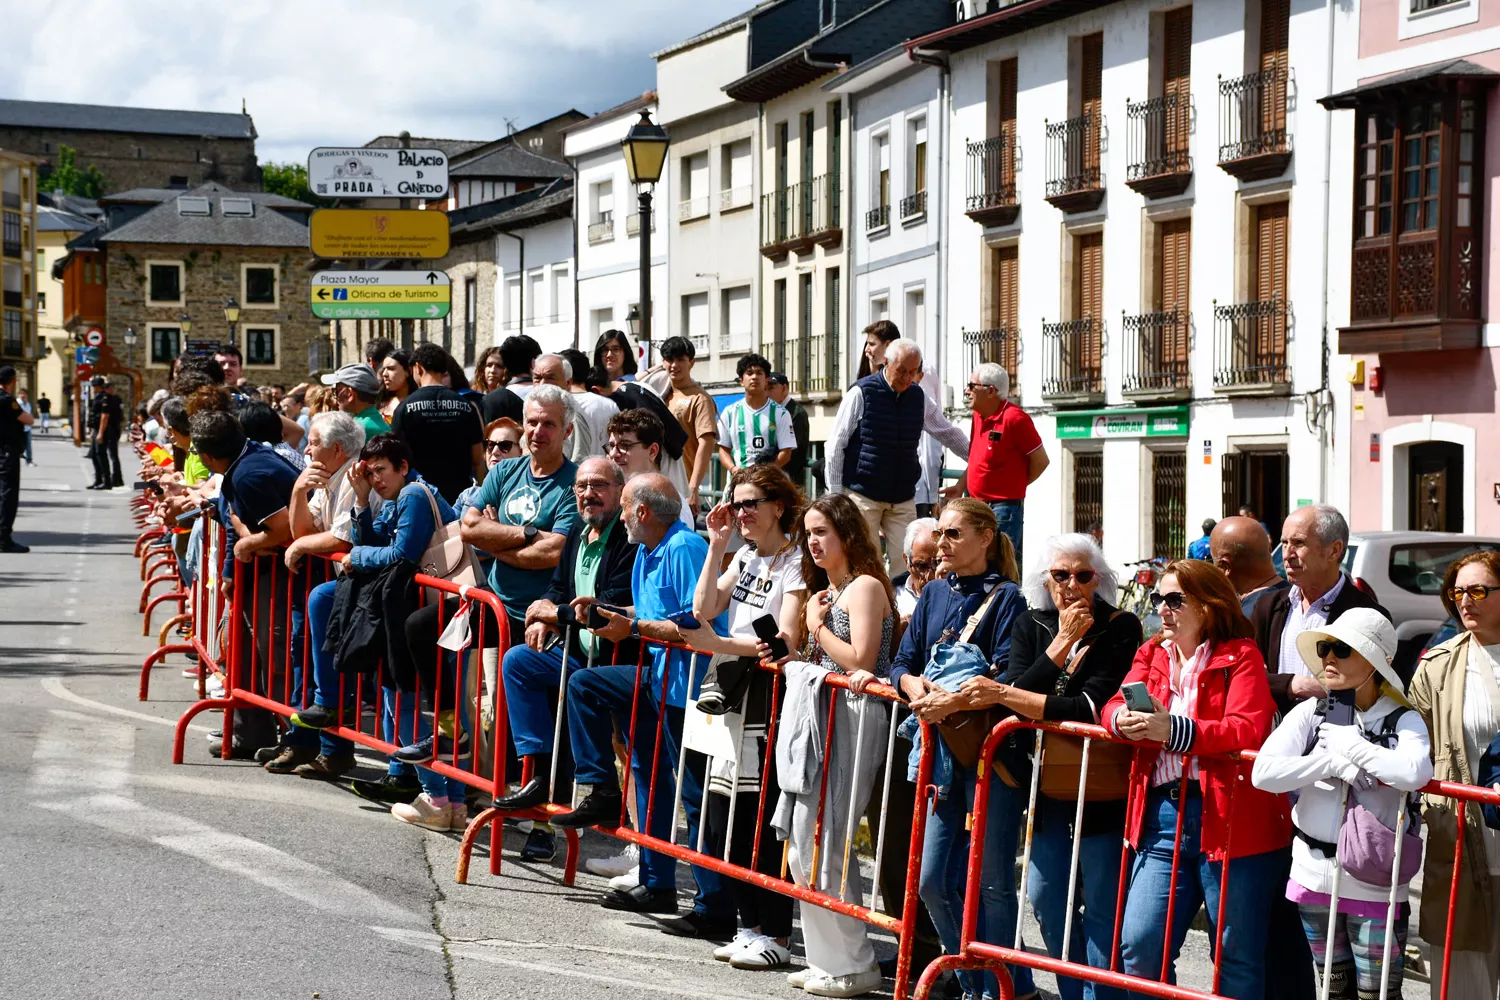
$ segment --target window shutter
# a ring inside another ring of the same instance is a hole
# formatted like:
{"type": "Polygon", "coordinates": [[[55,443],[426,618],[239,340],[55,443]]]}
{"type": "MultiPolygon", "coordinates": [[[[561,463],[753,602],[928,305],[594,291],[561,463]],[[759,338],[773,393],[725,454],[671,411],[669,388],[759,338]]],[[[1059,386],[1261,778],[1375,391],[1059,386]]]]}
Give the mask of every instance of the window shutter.
{"type": "Polygon", "coordinates": [[[1005,138],[1002,156],[1001,173],[1001,184],[1007,186],[1014,184],[1015,149],[1017,130],[1017,81],[1018,59],[1010,58],[999,63],[998,76],[999,134],[1005,138]]]}
{"type": "Polygon", "coordinates": [[[1272,74],[1260,91],[1261,103],[1261,125],[1263,133],[1277,133],[1286,126],[1286,98],[1289,26],[1289,0],[1262,0],[1261,16],[1260,71],[1272,74]]]}
{"type": "Polygon", "coordinates": [[[1157,262],[1158,308],[1161,312],[1178,312],[1178,321],[1174,324],[1164,323],[1160,328],[1160,343],[1156,345],[1161,371],[1185,370],[1188,354],[1187,334],[1190,299],[1191,223],[1187,218],[1163,223],[1160,227],[1159,258],[1157,262]]]}
{"type": "Polygon", "coordinates": [[[1170,10],[1164,15],[1163,24],[1164,47],[1163,56],[1163,96],[1166,100],[1165,135],[1167,154],[1186,154],[1188,147],[1188,137],[1190,126],[1190,72],[1192,25],[1192,6],[1170,10]]]}
{"type": "Polygon", "coordinates": [[[1076,318],[1092,320],[1079,341],[1080,355],[1077,374],[1088,379],[1090,384],[1098,384],[1102,358],[1103,270],[1103,252],[1102,233],[1096,232],[1078,237],[1078,298],[1076,318]]]}
{"type": "Polygon", "coordinates": [[[1285,348],[1285,312],[1288,254],[1288,202],[1280,202],[1259,206],[1256,210],[1256,272],[1254,284],[1258,301],[1279,300],[1282,305],[1257,325],[1256,348],[1261,359],[1274,359],[1283,356],[1285,348]]]}
{"type": "Polygon", "coordinates": [[[1102,61],[1103,33],[1097,33],[1081,38],[1081,78],[1080,83],[1081,113],[1089,119],[1083,153],[1083,171],[1091,176],[1100,166],[1100,138],[1102,103],[1102,61]]]}
{"type": "Polygon", "coordinates": [[[1018,246],[1013,245],[996,249],[995,254],[997,301],[996,315],[997,325],[1011,331],[1014,336],[1018,326],[1019,269],[1018,246]]]}

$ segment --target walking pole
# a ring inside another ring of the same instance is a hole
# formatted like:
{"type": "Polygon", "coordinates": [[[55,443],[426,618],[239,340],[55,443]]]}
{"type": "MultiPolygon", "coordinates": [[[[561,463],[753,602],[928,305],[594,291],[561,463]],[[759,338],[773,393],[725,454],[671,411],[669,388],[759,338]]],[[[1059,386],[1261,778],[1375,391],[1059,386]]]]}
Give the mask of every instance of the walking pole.
{"type": "MultiPolygon", "coordinates": [[[[1331,968],[1333,960],[1340,886],[1343,867],[1337,856],[1337,848],[1335,848],[1335,867],[1330,895],[1329,912],[1329,920],[1320,994],[1320,1000],[1329,1000],[1331,984],[1331,968]]],[[[1339,815],[1343,816],[1346,809],[1349,790],[1348,782],[1341,782],[1339,815]]],[[[1398,835],[1397,845],[1399,850],[1400,839],[1398,835]]]]}
{"type": "MultiPolygon", "coordinates": [[[[547,801],[551,804],[555,795],[555,788],[560,756],[559,750],[563,716],[565,709],[565,700],[569,659],[570,643],[575,626],[571,623],[563,627],[561,646],[562,650],[559,674],[559,687],[554,731],[553,750],[551,759],[547,801]]],[[[592,650],[589,657],[589,665],[592,666],[592,650]]]]}

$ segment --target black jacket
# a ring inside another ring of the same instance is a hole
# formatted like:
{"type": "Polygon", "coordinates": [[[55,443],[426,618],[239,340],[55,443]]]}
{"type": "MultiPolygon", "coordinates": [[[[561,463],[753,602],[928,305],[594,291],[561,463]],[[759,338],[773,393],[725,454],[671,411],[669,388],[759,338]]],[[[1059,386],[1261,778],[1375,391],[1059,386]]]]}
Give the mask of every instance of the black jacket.
{"type": "Polygon", "coordinates": [[[414,566],[403,560],[372,574],[347,573],[338,580],[324,644],[324,651],[333,655],[339,670],[347,674],[374,673],[382,660],[386,665],[385,682],[403,691],[415,691],[416,672],[405,632],[405,621],[418,608],[414,566]]]}
{"type": "MultiPolygon", "coordinates": [[[[628,541],[624,524],[617,518],[611,526],[606,540],[604,558],[596,580],[595,597],[597,601],[619,607],[629,607],[635,603],[632,596],[632,574],[639,546],[628,541]]],[[[590,526],[580,520],[569,533],[550,585],[541,598],[561,607],[576,598],[575,571],[578,555],[590,526]]],[[[610,643],[604,642],[596,659],[598,663],[633,662],[638,649],[636,642],[632,640],[621,644],[619,651],[610,643]]],[[[585,658],[575,627],[572,631],[569,646],[569,654],[580,659],[585,658]]]]}
{"type": "MultiPolygon", "coordinates": [[[[1270,689],[1279,710],[1284,716],[1297,702],[1290,697],[1289,690],[1292,674],[1280,673],[1280,652],[1282,638],[1290,607],[1290,587],[1269,590],[1256,603],[1250,616],[1255,635],[1255,640],[1262,653],[1269,675],[1270,689]]],[[[1358,588],[1346,574],[1342,589],[1329,608],[1328,622],[1335,621],[1343,612],[1353,608],[1373,608],[1390,621],[1391,614],[1374,599],[1358,588]]]]}

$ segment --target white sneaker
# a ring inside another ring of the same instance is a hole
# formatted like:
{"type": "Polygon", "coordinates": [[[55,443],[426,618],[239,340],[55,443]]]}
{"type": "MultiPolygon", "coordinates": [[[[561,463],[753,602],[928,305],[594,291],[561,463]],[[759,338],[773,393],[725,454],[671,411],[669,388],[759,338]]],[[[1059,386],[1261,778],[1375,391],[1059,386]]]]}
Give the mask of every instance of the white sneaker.
{"type": "Polygon", "coordinates": [[[615,878],[633,871],[639,864],[639,846],[629,842],[619,854],[607,858],[589,859],[585,862],[585,870],[600,877],[615,878]]]}
{"type": "Polygon", "coordinates": [[[819,971],[811,967],[805,967],[786,974],[786,980],[789,985],[799,989],[803,989],[808,979],[822,975],[819,971]]]}
{"type": "Polygon", "coordinates": [[[811,995],[836,998],[851,998],[879,990],[883,984],[883,978],[878,967],[840,976],[832,976],[821,974],[807,977],[803,984],[804,991],[811,995]]]}
{"type": "Polygon", "coordinates": [[[758,935],[749,929],[741,928],[736,933],[733,939],[727,943],[713,950],[713,956],[716,960],[728,962],[737,951],[754,940],[758,935]]]}
{"type": "Polygon", "coordinates": [[[786,967],[790,964],[791,956],[789,949],[783,946],[772,937],[762,934],[755,934],[752,939],[732,955],[729,960],[731,966],[736,969],[753,970],[768,970],[786,967]]]}
{"type": "Polygon", "coordinates": [[[621,875],[611,879],[609,884],[611,889],[622,891],[627,891],[639,885],[639,868],[638,867],[621,875]]]}
{"type": "Polygon", "coordinates": [[[435,805],[426,793],[421,793],[412,804],[398,803],[392,806],[391,815],[400,821],[426,829],[445,832],[450,830],[453,810],[451,804],[435,805]]]}
{"type": "Polygon", "coordinates": [[[450,803],[451,814],[448,829],[455,832],[465,832],[469,820],[467,804],[463,803],[450,803]]]}

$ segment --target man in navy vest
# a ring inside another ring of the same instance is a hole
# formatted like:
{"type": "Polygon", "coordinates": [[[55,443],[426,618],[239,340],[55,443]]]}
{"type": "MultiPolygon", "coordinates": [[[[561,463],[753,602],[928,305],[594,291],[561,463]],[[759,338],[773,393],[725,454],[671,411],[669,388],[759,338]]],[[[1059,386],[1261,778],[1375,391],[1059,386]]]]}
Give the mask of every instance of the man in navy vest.
{"type": "Polygon", "coordinates": [[[885,367],[859,381],[845,396],[838,411],[834,431],[827,444],[825,467],[829,490],[846,492],[859,508],[877,541],[884,531],[888,563],[893,576],[907,571],[902,546],[907,527],[916,517],[915,493],[921,470],[918,451],[924,429],[960,455],[967,455],[969,441],[962,430],[952,424],[913,381],[922,371],[921,347],[911,339],[899,338],[887,345],[885,367]]]}

